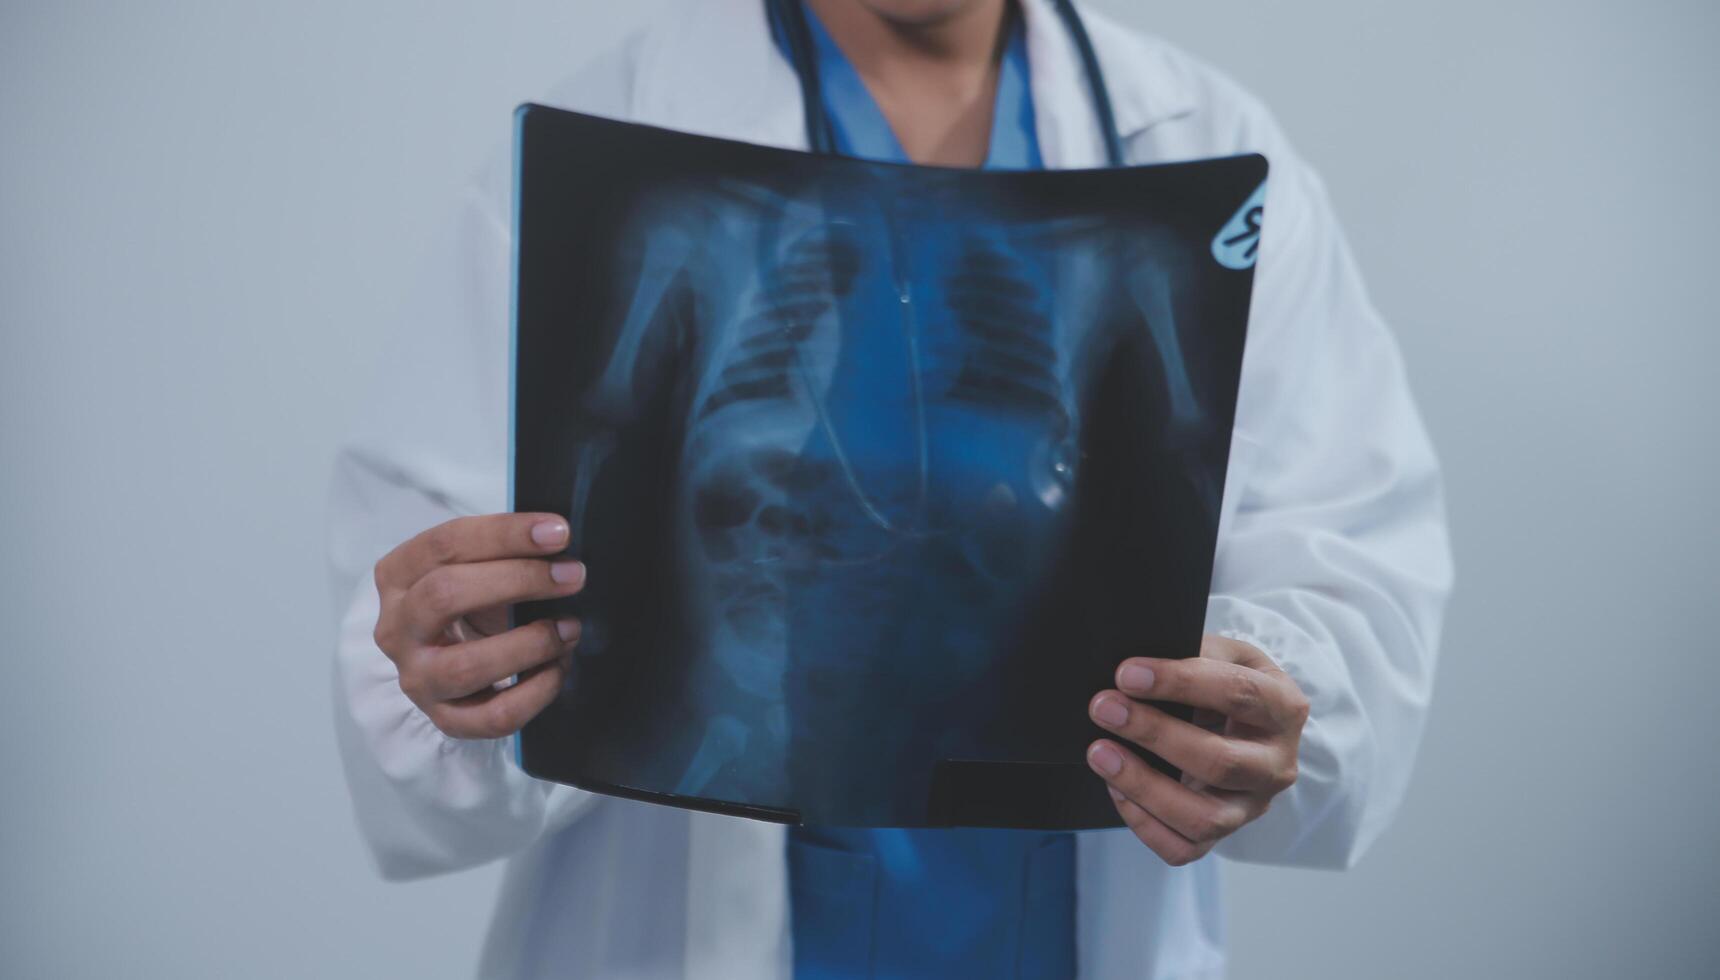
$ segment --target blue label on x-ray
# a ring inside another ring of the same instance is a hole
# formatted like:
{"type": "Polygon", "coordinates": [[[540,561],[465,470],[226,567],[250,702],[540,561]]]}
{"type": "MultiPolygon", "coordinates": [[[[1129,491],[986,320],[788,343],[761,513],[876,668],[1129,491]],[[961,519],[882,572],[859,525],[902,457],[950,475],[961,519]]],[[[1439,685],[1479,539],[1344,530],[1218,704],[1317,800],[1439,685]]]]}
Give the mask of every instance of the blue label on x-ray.
{"type": "Polygon", "coordinates": [[[1239,270],[1250,268],[1255,264],[1258,254],[1267,183],[1263,181],[1221,230],[1212,242],[1212,253],[1216,261],[1227,268],[1239,270]]]}

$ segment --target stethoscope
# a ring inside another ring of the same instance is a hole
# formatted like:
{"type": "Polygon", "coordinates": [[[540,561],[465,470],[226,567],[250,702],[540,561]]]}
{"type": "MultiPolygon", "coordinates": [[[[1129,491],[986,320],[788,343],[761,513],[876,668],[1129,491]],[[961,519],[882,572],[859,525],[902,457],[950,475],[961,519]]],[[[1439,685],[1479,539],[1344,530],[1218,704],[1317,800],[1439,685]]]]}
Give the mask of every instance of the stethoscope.
{"type": "MultiPolygon", "coordinates": [[[[808,144],[813,153],[836,154],[836,143],[833,126],[823,103],[814,45],[801,0],[766,0],[767,14],[783,31],[791,62],[801,87],[808,144]]],[[[1052,0],[1081,57],[1110,167],[1124,166],[1122,147],[1107,86],[1089,35],[1072,0],[1052,0]]]]}

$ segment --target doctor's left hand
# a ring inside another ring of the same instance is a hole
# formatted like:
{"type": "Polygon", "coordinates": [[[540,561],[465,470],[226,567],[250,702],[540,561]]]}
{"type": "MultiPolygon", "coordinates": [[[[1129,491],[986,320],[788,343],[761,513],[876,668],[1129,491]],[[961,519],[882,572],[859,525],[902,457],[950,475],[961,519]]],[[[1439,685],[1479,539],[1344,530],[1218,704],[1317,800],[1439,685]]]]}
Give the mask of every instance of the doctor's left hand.
{"type": "Polygon", "coordinates": [[[1168,761],[1184,772],[1180,781],[1160,772],[1113,740],[1099,739],[1088,748],[1088,764],[1105,780],[1120,817],[1138,838],[1168,863],[1178,867],[1203,857],[1218,841],[1265,813],[1272,798],[1296,782],[1300,735],[1309,713],[1309,700],[1288,675],[1255,646],[1238,640],[1207,634],[1198,659],[1131,658],[1120,665],[1115,676],[1117,689],[1102,691],[1090,701],[1089,714],[1098,725],[1168,761]],[[1144,702],[1149,699],[1193,706],[1197,723],[1186,722],[1144,702]]]}

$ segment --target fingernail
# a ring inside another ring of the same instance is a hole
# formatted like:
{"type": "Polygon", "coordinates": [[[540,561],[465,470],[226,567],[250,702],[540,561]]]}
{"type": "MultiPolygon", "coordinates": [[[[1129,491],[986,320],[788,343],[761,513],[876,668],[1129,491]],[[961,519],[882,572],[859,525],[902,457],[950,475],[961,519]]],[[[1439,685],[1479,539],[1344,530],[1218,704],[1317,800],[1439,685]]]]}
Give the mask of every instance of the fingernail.
{"type": "Polygon", "coordinates": [[[1102,697],[1096,701],[1093,707],[1093,717],[1102,724],[1113,727],[1121,727],[1127,723],[1129,714],[1127,707],[1114,698],[1110,697],[1102,697]]]}
{"type": "Polygon", "coordinates": [[[585,566],[578,561],[553,562],[550,569],[552,578],[556,583],[564,585],[574,585],[583,583],[585,576],[585,566]]]}
{"type": "Polygon", "coordinates": [[[1150,668],[1137,664],[1129,664],[1122,667],[1118,674],[1118,681],[1119,687],[1136,692],[1143,692],[1150,689],[1155,679],[1154,673],[1150,668]]]}
{"type": "Polygon", "coordinates": [[[567,540],[568,526],[565,522],[558,520],[546,520],[536,524],[531,528],[530,535],[533,541],[538,545],[544,547],[560,546],[567,540]]]}
{"type": "Polygon", "coordinates": [[[556,621],[555,628],[562,643],[572,643],[580,636],[580,622],[576,619],[569,618],[556,621]]]}
{"type": "Polygon", "coordinates": [[[1112,799],[1119,802],[1124,799],[1124,795],[1115,787],[1108,784],[1106,786],[1107,792],[1112,799]]]}
{"type": "Polygon", "coordinates": [[[1121,771],[1123,764],[1123,759],[1116,749],[1107,743],[1101,742],[1095,744],[1089,751],[1088,756],[1090,764],[1096,771],[1105,776],[1114,776],[1121,771]]]}

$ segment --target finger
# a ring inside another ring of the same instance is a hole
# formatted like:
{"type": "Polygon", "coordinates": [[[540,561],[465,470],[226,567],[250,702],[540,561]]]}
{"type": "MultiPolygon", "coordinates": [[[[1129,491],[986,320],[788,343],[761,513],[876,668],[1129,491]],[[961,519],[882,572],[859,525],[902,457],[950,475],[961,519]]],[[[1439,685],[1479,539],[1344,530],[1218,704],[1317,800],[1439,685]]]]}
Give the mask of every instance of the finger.
{"type": "Polygon", "coordinates": [[[1186,659],[1132,658],[1121,663],[1115,677],[1118,689],[1134,698],[1174,702],[1215,711],[1242,724],[1271,731],[1284,731],[1301,725],[1297,707],[1306,700],[1283,672],[1271,673],[1233,663],[1203,657],[1186,659]]]}
{"type": "Polygon", "coordinates": [[[538,559],[508,559],[495,561],[439,566],[414,583],[399,606],[400,624],[411,638],[423,643],[440,642],[449,624],[458,617],[492,606],[571,595],[584,587],[585,567],[577,561],[550,562],[538,559]]]}
{"type": "Polygon", "coordinates": [[[568,544],[569,534],[567,521],[558,515],[542,513],[508,513],[456,518],[423,532],[393,550],[376,565],[375,573],[379,589],[406,590],[437,566],[513,558],[551,555],[560,551],[568,544]]]}
{"type": "Polygon", "coordinates": [[[1108,787],[1119,816],[1139,840],[1172,866],[1182,866],[1197,860],[1210,850],[1211,845],[1191,841],[1179,834],[1157,818],[1114,789],[1108,787]]]}
{"type": "Polygon", "coordinates": [[[1203,635],[1199,658],[1233,663],[1270,673],[1279,674],[1285,673],[1276,662],[1253,644],[1227,636],[1209,633],[1203,635]]]}
{"type": "Polygon", "coordinates": [[[565,661],[558,659],[541,665],[521,675],[518,683],[502,689],[485,692],[462,700],[435,704],[427,712],[432,721],[445,733],[454,738],[475,739],[493,739],[509,737],[556,699],[568,670],[565,661]]]}
{"type": "Polygon", "coordinates": [[[501,605],[472,612],[466,615],[465,619],[469,627],[467,634],[475,633],[485,636],[500,634],[509,628],[508,607],[501,605]]]}
{"type": "Polygon", "coordinates": [[[451,701],[488,690],[500,681],[561,657],[576,644],[580,633],[580,621],[569,618],[556,620],[540,620],[490,637],[448,646],[425,648],[420,669],[402,677],[402,687],[418,704],[451,701]]]}
{"type": "Polygon", "coordinates": [[[1280,759],[1284,748],[1278,744],[1223,736],[1126,697],[1116,691],[1104,691],[1090,701],[1090,715],[1096,724],[1150,751],[1205,784],[1223,789],[1277,792],[1294,781],[1293,766],[1280,759]]]}
{"type": "Polygon", "coordinates": [[[1113,788],[1182,836],[1194,842],[1215,842],[1242,827],[1252,816],[1245,798],[1229,794],[1220,795],[1198,792],[1160,772],[1130,752],[1107,740],[1099,740],[1089,747],[1089,764],[1113,788]]]}

